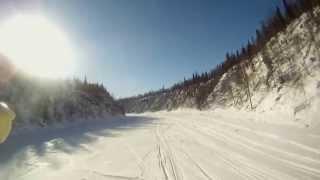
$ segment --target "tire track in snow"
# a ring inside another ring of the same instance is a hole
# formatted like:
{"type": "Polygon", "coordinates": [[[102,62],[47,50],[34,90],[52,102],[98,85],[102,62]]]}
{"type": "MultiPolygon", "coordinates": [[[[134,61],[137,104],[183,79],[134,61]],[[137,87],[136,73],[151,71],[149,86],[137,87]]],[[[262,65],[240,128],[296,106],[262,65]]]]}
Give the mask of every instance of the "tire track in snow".
{"type": "Polygon", "coordinates": [[[167,142],[165,138],[161,133],[162,133],[160,129],[161,127],[158,125],[155,130],[155,132],[158,142],[158,157],[161,169],[164,174],[166,178],[167,179],[171,179],[169,178],[170,176],[169,175],[173,176],[173,179],[176,180],[182,180],[183,178],[183,177],[180,173],[177,167],[175,158],[169,144],[167,142]],[[169,168],[166,167],[167,163],[169,163],[169,168]]]}
{"type": "MultiPolygon", "coordinates": [[[[244,179],[264,180],[265,179],[278,179],[277,177],[270,175],[266,172],[263,172],[255,168],[252,168],[248,166],[243,166],[247,164],[238,162],[239,163],[236,163],[241,165],[236,165],[235,162],[235,160],[228,155],[224,153],[222,153],[216,149],[214,148],[210,148],[214,150],[214,154],[218,155],[218,158],[222,160],[226,165],[227,168],[231,170],[236,174],[244,179]],[[247,167],[245,170],[244,167],[247,167]]],[[[189,159],[191,163],[198,167],[198,168],[201,172],[201,173],[205,174],[204,176],[208,179],[213,179],[213,178],[209,176],[199,164],[194,160],[189,159]]],[[[215,179],[220,179],[217,177],[215,177],[215,179]]],[[[185,133],[187,134],[183,134],[184,136],[189,133],[185,133]]],[[[187,138],[193,138],[194,136],[190,137],[187,138]]],[[[175,124],[176,126],[178,125],[179,127],[179,124],[175,124]]],[[[190,154],[189,157],[190,158],[191,158],[190,154]]],[[[178,149],[181,150],[181,148],[178,149]]],[[[185,150],[184,153],[186,153],[185,150]]]]}
{"type": "MultiPolygon", "coordinates": [[[[244,179],[256,179],[260,180],[267,179],[278,179],[277,177],[273,177],[267,173],[252,167],[249,166],[245,163],[249,161],[243,162],[236,159],[236,155],[231,153],[232,152],[225,153],[222,151],[226,151],[214,146],[208,145],[204,146],[200,142],[199,145],[202,145],[201,148],[207,147],[207,148],[211,150],[213,155],[219,159],[225,164],[226,168],[244,179]]],[[[193,136],[189,138],[195,137],[195,135],[194,134],[193,136]]]]}
{"type": "Polygon", "coordinates": [[[261,155],[269,157],[272,159],[279,161],[288,165],[289,165],[289,167],[293,168],[297,171],[303,172],[306,174],[308,174],[318,178],[320,177],[319,170],[303,165],[294,162],[289,160],[279,158],[264,152],[260,150],[250,146],[242,142],[238,142],[231,134],[226,135],[222,134],[226,132],[216,132],[212,134],[210,133],[205,132],[195,128],[194,126],[192,127],[188,127],[184,124],[179,123],[178,125],[183,128],[187,129],[191,131],[196,131],[197,134],[201,134],[208,137],[209,138],[215,139],[223,143],[228,143],[231,145],[237,145],[237,146],[245,148],[252,151],[256,153],[263,154],[261,155]]]}
{"type": "Polygon", "coordinates": [[[161,147],[159,143],[158,146],[158,153],[159,167],[160,167],[162,171],[164,176],[165,176],[165,180],[168,180],[169,178],[169,176],[167,170],[165,166],[165,160],[161,151],[161,147]]]}
{"type": "Polygon", "coordinates": [[[124,176],[109,174],[102,173],[97,171],[91,171],[92,173],[97,175],[100,176],[110,179],[111,178],[117,180],[138,180],[141,178],[137,177],[132,177],[124,176]]]}
{"type": "Polygon", "coordinates": [[[158,147],[156,147],[152,149],[144,155],[141,159],[141,161],[139,165],[141,167],[140,178],[143,179],[146,169],[148,166],[145,165],[147,161],[151,154],[157,151],[158,147]]]}
{"type": "MultiPolygon", "coordinates": [[[[284,150],[279,148],[275,146],[269,146],[268,144],[264,143],[259,143],[256,141],[254,141],[247,137],[242,136],[236,133],[230,131],[224,130],[221,128],[219,129],[214,127],[210,127],[207,123],[204,123],[200,126],[202,127],[198,126],[198,127],[199,131],[203,132],[207,132],[209,136],[212,132],[212,136],[224,136],[221,138],[230,140],[234,142],[243,146],[246,146],[257,150],[260,149],[259,151],[263,150],[264,151],[268,151],[272,154],[277,153],[284,157],[285,161],[290,163],[291,164],[296,164],[294,165],[301,164],[301,168],[308,169],[318,174],[320,174],[320,170],[317,169],[319,168],[312,168],[315,167],[320,167],[320,162],[319,160],[314,158],[314,157],[304,156],[303,155],[288,151],[289,149],[284,150]],[[200,130],[199,127],[201,128],[200,130]]],[[[309,152],[304,154],[312,153],[308,149],[303,149],[309,152]]],[[[240,128],[236,125],[231,125],[230,123],[230,126],[240,128]]],[[[229,123],[222,122],[220,123],[223,124],[228,124],[229,127],[229,123]]],[[[198,120],[196,124],[202,124],[198,120]]],[[[246,129],[247,133],[250,133],[250,130],[246,129]]],[[[316,154],[315,157],[316,157],[320,157],[320,155],[316,154]]],[[[194,123],[192,128],[196,128],[196,125],[195,127],[194,123]]],[[[180,120],[176,118],[177,122],[180,120]]],[[[212,120],[215,122],[216,123],[216,120],[212,120]]],[[[255,136],[256,132],[254,132],[255,136]]],[[[219,124],[220,122],[217,122],[219,124]]],[[[271,134],[268,135],[271,136],[271,134]]]]}
{"type": "Polygon", "coordinates": [[[204,126],[202,126],[202,130],[205,130],[207,133],[207,135],[215,136],[219,136],[227,141],[231,141],[235,143],[244,147],[250,148],[273,157],[274,158],[298,167],[304,169],[311,171],[317,174],[320,178],[320,170],[317,169],[319,168],[312,168],[315,167],[320,167],[320,163],[319,160],[316,160],[311,158],[287,151],[274,147],[251,140],[249,138],[243,137],[235,133],[232,133],[228,131],[220,129],[221,130],[208,128],[204,126]],[[279,156],[280,155],[284,157],[285,158],[276,157],[269,154],[273,154],[277,152],[279,156]],[[264,152],[265,151],[270,151],[270,153],[264,152]],[[312,166],[308,165],[312,163],[312,166]]]}
{"type": "MultiPolygon", "coordinates": [[[[209,128],[207,124],[203,124],[205,125],[201,125],[201,128],[202,132],[207,132],[207,134],[212,133],[214,134],[212,135],[222,135],[224,134],[231,138],[229,139],[241,141],[245,144],[250,145],[252,145],[252,147],[258,147],[264,150],[268,150],[273,152],[271,153],[278,153],[289,158],[296,159],[294,160],[299,160],[306,163],[312,163],[317,166],[319,166],[320,165],[320,161],[307,156],[302,156],[299,154],[282,150],[282,149],[272,146],[270,146],[266,144],[259,143],[250,139],[250,138],[242,136],[234,132],[221,129],[213,128],[209,128]]],[[[199,128],[200,126],[196,127],[200,130],[199,128]]],[[[196,128],[194,125],[193,128],[196,128]]],[[[200,124],[202,123],[197,123],[200,124]]]]}
{"type": "Polygon", "coordinates": [[[179,126],[184,129],[188,131],[188,133],[184,134],[184,136],[189,133],[193,134],[194,135],[189,138],[193,138],[199,136],[199,135],[204,136],[211,139],[205,143],[207,144],[201,144],[205,146],[206,146],[211,149],[212,149],[213,153],[225,163],[226,163],[226,167],[232,168],[233,172],[237,174],[245,179],[283,179],[278,177],[286,177],[286,179],[295,179],[291,176],[289,176],[280,172],[264,167],[259,167],[260,169],[256,168],[254,164],[251,165],[247,163],[249,162],[247,158],[244,159],[247,161],[243,161],[243,158],[237,158],[240,156],[236,153],[232,153],[229,149],[223,149],[221,148],[216,145],[209,144],[207,143],[212,142],[213,138],[223,143],[226,143],[227,141],[222,139],[218,136],[220,135],[215,136],[209,135],[193,127],[185,127],[185,122],[183,126],[182,124],[177,124],[177,126],[179,126]],[[250,172],[254,174],[249,174],[245,172],[250,172]],[[264,171],[260,170],[264,168],[264,171]],[[237,164],[239,165],[235,165],[235,163],[237,164]],[[229,152],[227,153],[224,152],[229,152]]]}
{"type": "Polygon", "coordinates": [[[178,148],[180,152],[182,152],[189,160],[191,162],[196,166],[205,177],[209,180],[213,180],[218,179],[217,177],[213,178],[209,174],[200,164],[196,161],[185,151],[180,148],[178,148]]]}
{"type": "MultiPolygon", "coordinates": [[[[238,129],[245,132],[260,136],[264,138],[268,138],[274,140],[274,141],[278,141],[282,143],[286,143],[290,145],[292,145],[299,149],[306,151],[309,153],[312,153],[316,155],[314,156],[319,156],[320,158],[320,151],[319,149],[308,146],[295,141],[284,138],[281,137],[274,134],[269,133],[265,132],[258,131],[251,128],[246,127],[242,125],[239,125],[221,121],[217,120],[214,118],[210,119],[203,117],[200,119],[206,120],[210,120],[212,123],[217,124],[224,125],[231,128],[238,129]]],[[[202,123],[206,126],[211,125],[208,123],[204,123],[200,121],[198,121],[198,123],[202,123]]]]}
{"type": "MultiPolygon", "coordinates": [[[[240,130],[256,136],[260,136],[264,138],[279,142],[283,144],[291,145],[296,148],[308,152],[305,154],[314,154],[315,157],[320,157],[320,151],[319,149],[308,146],[295,141],[280,137],[270,133],[258,131],[251,128],[246,127],[242,125],[231,123],[225,121],[217,120],[213,118],[208,119],[208,117],[204,115],[200,115],[195,118],[199,119],[201,119],[194,124],[203,124],[203,127],[207,127],[211,126],[212,128],[212,124],[216,125],[225,126],[231,129],[233,128],[236,130],[240,130]],[[200,120],[203,120],[210,121],[210,123],[206,123],[201,121],[200,120]]],[[[182,118],[172,115],[176,118],[180,120],[182,118]]],[[[226,119],[219,116],[218,118],[222,119],[226,119]]],[[[171,119],[171,116],[166,117],[171,119]]]]}

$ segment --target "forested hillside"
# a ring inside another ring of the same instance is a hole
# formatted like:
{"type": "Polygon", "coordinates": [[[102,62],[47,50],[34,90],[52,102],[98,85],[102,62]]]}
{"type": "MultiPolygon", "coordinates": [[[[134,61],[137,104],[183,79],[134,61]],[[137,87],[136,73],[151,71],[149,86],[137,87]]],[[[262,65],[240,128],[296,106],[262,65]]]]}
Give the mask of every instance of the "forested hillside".
{"type": "Polygon", "coordinates": [[[263,22],[260,28],[256,30],[256,35],[249,40],[248,43],[235,52],[228,52],[224,61],[212,70],[201,74],[193,74],[192,78],[186,79],[174,85],[170,88],[161,90],[123,99],[119,101],[125,108],[126,112],[142,112],[147,111],[170,110],[183,107],[188,107],[202,109],[212,108],[218,106],[231,106],[244,109],[267,111],[267,108],[273,108],[277,107],[294,115],[304,109],[304,105],[308,106],[313,103],[309,100],[315,101],[319,90],[319,82],[320,50],[320,1],[316,0],[299,0],[293,1],[283,0],[284,8],[283,12],[279,7],[275,9],[274,13],[270,18],[263,22]]]}
{"type": "Polygon", "coordinates": [[[15,72],[13,66],[8,64],[9,61],[3,55],[1,58],[1,83],[0,100],[5,102],[16,112],[17,116],[15,123],[15,127],[36,126],[44,126],[65,121],[87,120],[97,118],[101,118],[114,115],[119,115],[124,113],[121,107],[116,103],[114,99],[102,84],[86,82],[88,81],[86,79],[82,80],[77,79],[67,80],[60,80],[44,79],[30,76],[20,72],[15,72]]]}

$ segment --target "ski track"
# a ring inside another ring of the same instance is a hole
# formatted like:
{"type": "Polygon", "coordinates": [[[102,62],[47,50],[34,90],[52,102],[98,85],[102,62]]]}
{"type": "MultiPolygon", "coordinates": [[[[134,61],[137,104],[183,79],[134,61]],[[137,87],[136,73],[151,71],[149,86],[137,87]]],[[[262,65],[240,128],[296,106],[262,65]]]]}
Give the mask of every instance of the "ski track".
{"type": "Polygon", "coordinates": [[[234,179],[259,180],[281,180],[320,179],[320,142],[315,137],[319,136],[306,129],[289,126],[270,124],[250,120],[240,115],[214,114],[207,112],[198,112],[179,111],[173,112],[148,113],[141,115],[131,115],[127,117],[118,119],[119,127],[110,128],[108,124],[98,130],[92,129],[84,134],[69,134],[68,130],[60,137],[54,137],[50,139],[28,145],[17,151],[7,151],[11,148],[14,149],[17,143],[12,143],[3,153],[0,145],[0,158],[10,157],[5,165],[0,164],[0,179],[24,180],[51,179],[78,179],[82,180],[129,179],[146,180],[150,179],[177,180],[199,179],[212,180],[234,179]],[[134,119],[144,119],[139,126],[133,125],[131,127],[127,125],[134,119]],[[87,141],[79,141],[79,137],[84,139],[87,141]],[[77,147],[76,141],[81,142],[77,147]],[[42,151],[38,152],[39,146],[42,151]]]}

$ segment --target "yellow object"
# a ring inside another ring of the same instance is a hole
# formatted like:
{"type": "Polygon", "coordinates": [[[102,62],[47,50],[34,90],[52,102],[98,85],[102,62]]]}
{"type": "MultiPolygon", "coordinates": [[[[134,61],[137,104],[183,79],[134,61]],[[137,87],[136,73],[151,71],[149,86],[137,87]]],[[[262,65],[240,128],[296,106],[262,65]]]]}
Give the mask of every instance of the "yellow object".
{"type": "Polygon", "coordinates": [[[15,114],[5,103],[1,102],[0,103],[0,144],[2,143],[6,140],[10,133],[12,128],[13,121],[16,115],[15,114]]]}

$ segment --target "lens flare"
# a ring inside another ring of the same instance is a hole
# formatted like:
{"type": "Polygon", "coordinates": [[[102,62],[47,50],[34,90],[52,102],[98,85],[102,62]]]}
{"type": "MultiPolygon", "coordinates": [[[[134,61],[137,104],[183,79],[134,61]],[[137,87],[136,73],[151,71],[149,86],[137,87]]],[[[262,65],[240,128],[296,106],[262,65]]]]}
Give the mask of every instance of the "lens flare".
{"type": "Polygon", "coordinates": [[[0,53],[8,57],[17,68],[27,73],[43,77],[54,78],[63,78],[72,74],[74,70],[74,54],[70,43],[65,33],[62,31],[55,25],[42,16],[26,15],[17,15],[3,22],[0,26],[0,53]]]}

